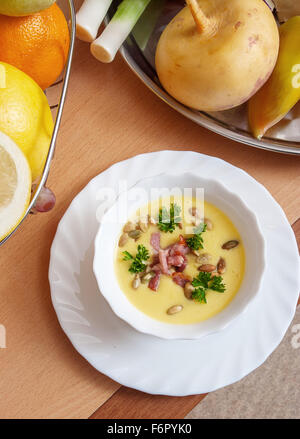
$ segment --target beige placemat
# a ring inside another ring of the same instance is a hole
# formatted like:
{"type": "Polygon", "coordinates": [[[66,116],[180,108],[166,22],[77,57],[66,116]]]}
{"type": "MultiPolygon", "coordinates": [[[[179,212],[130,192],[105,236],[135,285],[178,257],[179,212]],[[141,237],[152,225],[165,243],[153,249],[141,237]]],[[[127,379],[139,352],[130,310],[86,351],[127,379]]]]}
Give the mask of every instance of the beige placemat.
{"type": "Polygon", "coordinates": [[[300,306],[297,311],[294,319],[281,344],[262,366],[239,382],[210,394],[189,413],[186,419],[205,419],[209,418],[218,419],[225,419],[232,418],[236,419],[245,418],[269,418],[274,419],[283,418],[287,419],[294,418],[300,419],[300,306]]]}

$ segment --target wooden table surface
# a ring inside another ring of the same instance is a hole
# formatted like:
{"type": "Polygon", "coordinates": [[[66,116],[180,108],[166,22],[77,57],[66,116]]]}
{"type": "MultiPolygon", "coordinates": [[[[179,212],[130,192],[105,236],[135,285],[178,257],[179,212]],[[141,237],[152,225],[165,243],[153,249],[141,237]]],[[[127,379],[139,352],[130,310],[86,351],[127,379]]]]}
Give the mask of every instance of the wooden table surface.
{"type": "Polygon", "coordinates": [[[0,249],[0,323],[7,328],[7,349],[0,349],[1,372],[0,377],[0,418],[61,418],[150,417],[184,417],[204,395],[176,398],[146,395],[120,386],[94,369],[75,351],[59,326],[50,298],[48,279],[49,251],[58,223],[75,195],[95,176],[114,163],[140,153],[165,149],[192,150],[219,157],[247,171],[267,188],[284,209],[290,222],[300,236],[300,222],[295,224],[300,217],[300,186],[299,159],[255,149],[227,140],[200,127],[172,110],[142,85],[119,56],[112,65],[102,65],[90,56],[88,44],[77,42],[68,97],[48,184],[54,191],[57,197],[55,209],[49,213],[29,217],[18,232],[0,249]]]}

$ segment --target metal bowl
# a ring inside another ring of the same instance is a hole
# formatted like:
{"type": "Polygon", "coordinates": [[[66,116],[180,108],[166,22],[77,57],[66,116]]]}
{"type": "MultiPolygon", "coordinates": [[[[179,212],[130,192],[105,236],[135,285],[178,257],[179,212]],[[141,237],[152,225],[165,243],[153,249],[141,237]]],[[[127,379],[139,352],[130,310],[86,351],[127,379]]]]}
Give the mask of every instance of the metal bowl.
{"type": "MultiPolygon", "coordinates": [[[[140,19],[121,49],[121,53],[126,62],[147,87],[165,102],[180,113],[202,126],[218,134],[244,144],[258,148],[288,154],[300,155],[300,104],[294,110],[294,114],[297,119],[293,124],[298,124],[298,130],[291,130],[287,119],[274,129],[269,131],[267,136],[260,140],[253,137],[249,131],[247,120],[247,108],[246,104],[227,111],[210,113],[196,111],[183,105],[173,98],[165,91],[160,83],[156,73],[154,59],[157,42],[164,28],[176,14],[186,3],[182,0],[153,0],[140,19]]],[[[108,13],[107,21],[111,18],[120,1],[115,0],[108,13]]]]}

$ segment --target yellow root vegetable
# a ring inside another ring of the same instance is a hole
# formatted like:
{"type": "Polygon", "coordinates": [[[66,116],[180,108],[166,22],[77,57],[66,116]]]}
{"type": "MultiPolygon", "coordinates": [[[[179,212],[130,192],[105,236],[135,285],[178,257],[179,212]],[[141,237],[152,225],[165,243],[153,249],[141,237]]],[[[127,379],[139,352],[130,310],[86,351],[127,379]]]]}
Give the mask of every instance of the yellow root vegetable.
{"type": "Polygon", "coordinates": [[[195,109],[205,111],[219,111],[235,107],[247,101],[265,82],[269,77],[275,65],[279,47],[279,40],[278,29],[274,18],[268,6],[261,0],[188,0],[188,5],[181,10],[168,25],[162,34],[157,47],[156,56],[156,68],[160,81],[168,93],[184,104],[195,109]]]}

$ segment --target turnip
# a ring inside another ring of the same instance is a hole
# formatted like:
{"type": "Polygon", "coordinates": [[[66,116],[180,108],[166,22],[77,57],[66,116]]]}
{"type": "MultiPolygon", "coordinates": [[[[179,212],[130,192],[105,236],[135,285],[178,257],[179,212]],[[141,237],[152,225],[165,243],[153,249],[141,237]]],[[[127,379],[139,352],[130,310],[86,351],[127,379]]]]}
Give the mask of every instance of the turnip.
{"type": "Polygon", "coordinates": [[[164,30],[158,44],[156,54],[156,68],[160,81],[169,94],[185,105],[198,110],[207,111],[219,111],[235,107],[245,102],[266,82],[273,70],[277,59],[279,46],[279,35],[276,22],[270,9],[263,0],[187,0],[188,5],[179,12],[164,30]]]}

